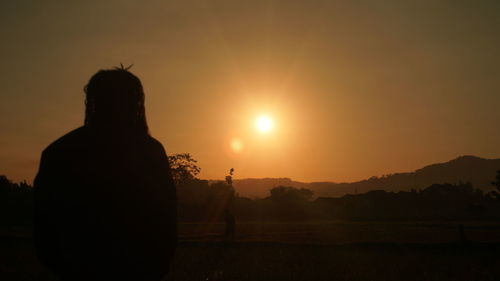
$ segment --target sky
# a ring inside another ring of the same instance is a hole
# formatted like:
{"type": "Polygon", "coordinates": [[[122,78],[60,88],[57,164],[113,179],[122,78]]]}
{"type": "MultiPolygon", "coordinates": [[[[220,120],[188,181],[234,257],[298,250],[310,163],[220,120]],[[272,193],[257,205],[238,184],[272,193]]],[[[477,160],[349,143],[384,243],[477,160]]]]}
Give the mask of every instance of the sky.
{"type": "Polygon", "coordinates": [[[500,12],[500,1],[408,1],[394,0],[354,1],[185,1],[134,1],[130,0],[42,1],[9,0],[0,2],[0,172],[11,179],[32,181],[37,171],[41,151],[54,140],[84,123],[84,86],[92,75],[100,69],[133,64],[131,69],[142,81],[146,96],[146,113],[152,136],[162,142],[168,154],[190,152],[202,169],[201,178],[222,179],[231,167],[235,169],[235,178],[286,177],[301,181],[324,181],[347,182],[390,173],[415,170],[428,164],[447,161],[462,155],[474,155],[486,158],[500,158],[500,12]],[[255,127],[255,120],[260,116],[271,118],[272,128],[264,134],[255,127]]]}

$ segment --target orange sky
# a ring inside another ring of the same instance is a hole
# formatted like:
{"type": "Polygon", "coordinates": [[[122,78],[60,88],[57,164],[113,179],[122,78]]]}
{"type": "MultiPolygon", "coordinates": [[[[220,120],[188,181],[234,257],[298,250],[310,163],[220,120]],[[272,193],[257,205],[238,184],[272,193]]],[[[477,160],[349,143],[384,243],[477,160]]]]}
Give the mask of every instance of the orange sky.
{"type": "Polygon", "coordinates": [[[83,123],[84,103],[83,86],[97,69],[133,63],[132,71],[142,79],[146,93],[146,111],[152,135],[161,141],[169,153],[189,152],[200,162],[202,178],[222,178],[234,166],[236,178],[257,177],[288,177],[302,181],[351,181],[392,172],[409,171],[434,162],[442,162],[466,154],[489,158],[500,158],[500,67],[500,35],[500,1],[475,1],[456,3],[448,1],[184,1],[96,1],[15,1],[0,4],[1,65],[0,70],[0,172],[15,180],[33,180],[41,151],[53,140],[83,123]],[[259,134],[254,127],[255,117],[264,113],[274,118],[274,129],[266,135],[259,134]],[[231,152],[230,141],[237,137],[243,145],[240,153],[231,152]]]}

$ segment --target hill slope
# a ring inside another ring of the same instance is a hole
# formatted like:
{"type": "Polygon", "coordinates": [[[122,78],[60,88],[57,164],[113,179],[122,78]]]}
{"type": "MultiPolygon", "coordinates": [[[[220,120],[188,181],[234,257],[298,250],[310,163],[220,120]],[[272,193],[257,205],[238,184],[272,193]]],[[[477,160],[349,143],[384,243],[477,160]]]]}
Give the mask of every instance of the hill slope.
{"type": "Polygon", "coordinates": [[[497,170],[500,170],[500,159],[485,159],[473,156],[462,156],[448,162],[429,165],[417,170],[413,172],[402,173],[398,173],[381,177],[375,177],[357,182],[347,183],[319,182],[306,183],[294,181],[288,178],[241,179],[234,180],[234,185],[237,191],[241,196],[254,197],[265,197],[269,195],[269,189],[280,185],[301,188],[307,188],[313,190],[316,196],[338,197],[346,194],[363,193],[372,190],[380,189],[390,191],[408,191],[412,189],[422,189],[436,183],[456,183],[460,181],[466,182],[469,181],[476,187],[485,191],[489,191],[493,189],[490,183],[494,178],[497,170]]]}

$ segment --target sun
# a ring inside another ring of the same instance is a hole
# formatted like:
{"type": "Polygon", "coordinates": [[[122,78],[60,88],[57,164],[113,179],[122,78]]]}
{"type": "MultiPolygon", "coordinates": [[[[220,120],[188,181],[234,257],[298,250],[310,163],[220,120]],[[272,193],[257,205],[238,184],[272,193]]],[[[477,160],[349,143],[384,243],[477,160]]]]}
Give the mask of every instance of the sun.
{"type": "Polygon", "coordinates": [[[268,116],[263,115],[256,118],[256,127],[258,131],[262,133],[266,133],[270,132],[273,128],[273,120],[268,116]]]}

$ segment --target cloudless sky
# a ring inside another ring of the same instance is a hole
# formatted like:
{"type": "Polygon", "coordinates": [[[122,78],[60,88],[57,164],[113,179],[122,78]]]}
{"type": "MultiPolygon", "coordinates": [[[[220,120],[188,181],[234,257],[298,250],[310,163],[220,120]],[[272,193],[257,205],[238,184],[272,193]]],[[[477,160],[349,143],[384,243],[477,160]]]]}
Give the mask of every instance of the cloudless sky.
{"type": "Polygon", "coordinates": [[[163,143],[168,153],[188,152],[200,162],[202,178],[223,178],[231,167],[236,168],[235,178],[258,177],[287,177],[303,181],[351,181],[388,173],[414,170],[428,164],[447,161],[462,155],[474,155],[487,158],[500,158],[500,1],[310,1],[133,1],[129,0],[45,1],[10,0],[0,2],[0,172],[15,180],[32,180],[36,173],[41,151],[54,140],[82,124],[84,116],[84,85],[98,69],[133,64],[131,71],[140,77],[145,88],[147,117],[152,135],[163,143]],[[263,113],[273,118],[273,129],[267,134],[258,133],[254,127],[255,118],[263,113]],[[230,144],[235,138],[241,143],[241,152],[232,151],[230,144]]]}

